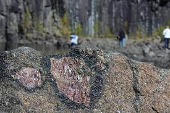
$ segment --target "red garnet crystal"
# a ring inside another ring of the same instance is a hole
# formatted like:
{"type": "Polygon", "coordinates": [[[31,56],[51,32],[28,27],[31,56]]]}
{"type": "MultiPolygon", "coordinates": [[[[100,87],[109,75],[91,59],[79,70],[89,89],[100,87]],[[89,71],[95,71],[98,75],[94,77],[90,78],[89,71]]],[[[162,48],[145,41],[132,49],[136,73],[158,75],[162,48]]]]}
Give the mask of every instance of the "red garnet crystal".
{"type": "Polygon", "coordinates": [[[24,86],[29,89],[34,88],[35,88],[41,85],[42,81],[41,82],[41,77],[40,72],[36,69],[27,67],[23,67],[20,71],[16,73],[16,79],[24,86]]]}
{"type": "Polygon", "coordinates": [[[85,64],[83,60],[77,59],[70,57],[64,57],[66,58],[58,59],[51,58],[51,73],[56,80],[56,84],[57,84],[59,91],[60,91],[66,95],[69,99],[77,103],[82,103],[86,105],[87,106],[89,106],[90,97],[89,96],[90,87],[89,82],[90,77],[84,74],[86,73],[82,72],[80,74],[79,70],[80,70],[82,66],[85,66],[85,64]]]}

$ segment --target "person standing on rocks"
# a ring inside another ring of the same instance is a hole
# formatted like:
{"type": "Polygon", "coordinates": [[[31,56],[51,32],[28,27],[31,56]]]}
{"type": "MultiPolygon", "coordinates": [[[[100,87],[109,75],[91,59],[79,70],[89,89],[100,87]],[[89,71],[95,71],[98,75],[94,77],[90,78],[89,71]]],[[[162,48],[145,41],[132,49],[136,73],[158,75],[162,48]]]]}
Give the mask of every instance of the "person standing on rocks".
{"type": "Polygon", "coordinates": [[[70,37],[70,44],[71,48],[74,48],[78,43],[78,39],[79,37],[73,33],[72,33],[70,37]]]}
{"type": "Polygon", "coordinates": [[[164,28],[164,30],[163,33],[165,46],[165,49],[169,49],[169,44],[170,34],[170,30],[168,25],[165,30],[164,28]]]}
{"type": "Polygon", "coordinates": [[[126,35],[124,31],[125,30],[120,30],[118,37],[119,37],[119,43],[120,47],[125,47],[126,39],[126,35]]]}

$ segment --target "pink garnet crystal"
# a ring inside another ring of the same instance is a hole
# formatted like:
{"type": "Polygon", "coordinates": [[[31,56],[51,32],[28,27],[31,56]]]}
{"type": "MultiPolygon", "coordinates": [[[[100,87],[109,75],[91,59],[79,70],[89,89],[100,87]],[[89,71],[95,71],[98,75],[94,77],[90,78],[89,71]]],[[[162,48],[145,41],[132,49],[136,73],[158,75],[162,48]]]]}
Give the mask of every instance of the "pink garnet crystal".
{"type": "Polygon", "coordinates": [[[89,96],[90,87],[89,82],[90,77],[84,74],[86,73],[82,72],[81,73],[77,70],[80,70],[82,66],[85,66],[85,64],[83,60],[77,59],[70,57],[64,57],[66,58],[58,59],[51,58],[51,73],[56,80],[56,83],[60,92],[64,93],[69,99],[77,103],[82,103],[86,105],[87,106],[89,106],[90,97],[89,96]]]}
{"type": "Polygon", "coordinates": [[[23,67],[20,71],[16,73],[16,76],[15,76],[18,81],[24,86],[29,89],[35,88],[41,85],[42,84],[40,72],[36,69],[27,67],[23,67]]]}

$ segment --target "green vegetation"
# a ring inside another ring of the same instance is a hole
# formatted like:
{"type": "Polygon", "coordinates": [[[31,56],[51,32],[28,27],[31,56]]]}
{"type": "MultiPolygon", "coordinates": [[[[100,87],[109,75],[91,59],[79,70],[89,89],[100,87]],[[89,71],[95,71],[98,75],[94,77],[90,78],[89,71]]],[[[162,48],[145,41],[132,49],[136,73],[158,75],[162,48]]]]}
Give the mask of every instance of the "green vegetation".
{"type": "Polygon", "coordinates": [[[170,20],[168,21],[163,25],[161,25],[153,31],[153,37],[159,37],[157,36],[162,37],[163,35],[163,31],[166,27],[166,25],[170,26],[170,20]]]}
{"type": "Polygon", "coordinates": [[[76,34],[80,36],[84,35],[83,34],[83,29],[80,23],[79,22],[76,26],[75,31],[74,30],[75,34],[76,34]]]}
{"type": "Polygon", "coordinates": [[[36,18],[36,20],[34,24],[35,29],[40,32],[45,32],[45,30],[39,18],[36,18]]]}
{"type": "Polygon", "coordinates": [[[110,30],[109,27],[106,27],[105,29],[104,36],[107,38],[112,38],[113,36],[113,35],[110,30]]]}
{"type": "Polygon", "coordinates": [[[128,28],[129,30],[129,25],[128,21],[125,21],[124,24],[125,32],[127,35],[128,28]]]}
{"type": "Polygon", "coordinates": [[[136,31],[132,32],[129,34],[129,38],[139,40],[140,39],[144,39],[148,38],[147,32],[145,28],[146,27],[142,25],[138,25],[136,29],[136,31]]]}
{"type": "Polygon", "coordinates": [[[140,31],[138,29],[136,32],[136,39],[140,39],[141,37],[140,31]]]}
{"type": "Polygon", "coordinates": [[[40,32],[45,32],[45,30],[42,24],[41,23],[40,19],[39,18],[35,18],[35,20],[33,24],[31,20],[31,15],[27,6],[25,9],[24,16],[24,18],[21,25],[24,33],[25,35],[29,35],[29,31],[31,27],[32,27],[36,28],[34,29],[40,32]]]}
{"type": "Polygon", "coordinates": [[[129,36],[130,39],[134,39],[138,40],[147,38],[148,36],[147,37],[146,32],[140,30],[136,30],[134,33],[130,33],[129,36]]]}
{"type": "Polygon", "coordinates": [[[61,35],[67,38],[68,38],[71,32],[68,18],[68,13],[65,13],[63,17],[62,16],[61,21],[63,25],[62,29],[60,29],[60,31],[61,35]]]}
{"type": "Polygon", "coordinates": [[[97,38],[105,37],[106,38],[112,38],[114,36],[111,32],[109,27],[108,26],[104,28],[106,29],[103,30],[105,32],[102,33],[102,27],[103,29],[101,22],[98,20],[96,20],[94,24],[94,29],[93,27],[94,31],[94,37],[97,38]]]}
{"type": "Polygon", "coordinates": [[[161,26],[159,27],[153,31],[153,36],[155,37],[159,36],[162,37],[163,30],[166,28],[163,26],[161,26]]]}
{"type": "Polygon", "coordinates": [[[117,25],[117,29],[119,29],[120,31],[121,27],[121,22],[119,18],[117,18],[116,21],[115,25],[116,24],[117,25]]]}
{"type": "Polygon", "coordinates": [[[96,20],[94,24],[94,29],[93,27],[94,31],[94,36],[97,38],[99,38],[101,34],[101,30],[102,26],[101,28],[101,22],[98,20],[96,20]]]}
{"type": "Polygon", "coordinates": [[[31,22],[31,15],[27,6],[24,13],[24,19],[22,23],[22,26],[24,34],[27,34],[28,32],[29,27],[30,28],[32,23],[31,22]]]}

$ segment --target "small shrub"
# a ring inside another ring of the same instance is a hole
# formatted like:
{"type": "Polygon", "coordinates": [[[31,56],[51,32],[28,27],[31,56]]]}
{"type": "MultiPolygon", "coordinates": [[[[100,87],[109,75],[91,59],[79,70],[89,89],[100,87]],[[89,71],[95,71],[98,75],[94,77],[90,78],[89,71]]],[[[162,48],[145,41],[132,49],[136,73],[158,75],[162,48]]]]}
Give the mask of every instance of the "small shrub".
{"type": "Polygon", "coordinates": [[[94,32],[94,36],[98,38],[100,37],[101,33],[101,27],[102,29],[101,24],[102,23],[98,20],[97,19],[94,23],[94,28],[93,26],[94,32]]]}
{"type": "Polygon", "coordinates": [[[84,35],[83,34],[83,29],[80,23],[79,22],[76,26],[75,30],[75,34],[79,35],[80,36],[84,35]]]}
{"type": "Polygon", "coordinates": [[[31,22],[31,15],[27,6],[25,9],[23,22],[22,23],[22,27],[25,35],[26,34],[28,33],[28,29],[30,28],[32,23],[31,22]]]}
{"type": "Polygon", "coordinates": [[[61,21],[63,25],[63,27],[59,30],[62,36],[66,37],[64,38],[69,38],[70,32],[71,32],[70,29],[68,17],[68,13],[65,13],[63,17],[62,16],[61,21]]]}
{"type": "Polygon", "coordinates": [[[155,37],[160,36],[161,38],[163,34],[162,34],[164,29],[166,28],[163,26],[161,26],[159,27],[153,31],[153,36],[155,37]]]}
{"type": "Polygon", "coordinates": [[[40,32],[45,32],[45,30],[39,18],[36,18],[36,20],[34,24],[35,29],[40,32]]]}
{"type": "Polygon", "coordinates": [[[113,35],[110,30],[108,26],[107,28],[106,26],[104,36],[107,38],[112,38],[113,36],[113,35]]]}
{"type": "Polygon", "coordinates": [[[140,39],[141,38],[140,31],[138,30],[136,30],[136,39],[140,39]]]}
{"type": "Polygon", "coordinates": [[[125,21],[124,23],[124,27],[127,31],[129,25],[127,21],[125,21]]]}

